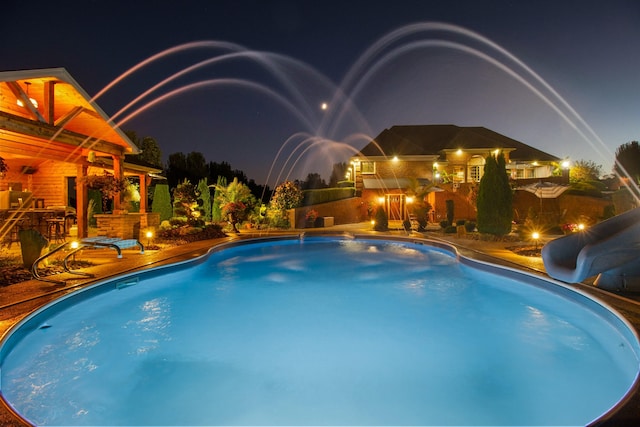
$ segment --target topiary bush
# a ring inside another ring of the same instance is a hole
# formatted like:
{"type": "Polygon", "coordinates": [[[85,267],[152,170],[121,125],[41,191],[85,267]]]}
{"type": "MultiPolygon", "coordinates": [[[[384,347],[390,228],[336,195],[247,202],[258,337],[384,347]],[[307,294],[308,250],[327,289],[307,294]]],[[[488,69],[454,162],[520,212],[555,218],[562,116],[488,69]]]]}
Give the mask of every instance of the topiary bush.
{"type": "Polygon", "coordinates": [[[374,231],[388,231],[388,218],[387,214],[383,208],[379,207],[376,212],[375,217],[374,231]]]}

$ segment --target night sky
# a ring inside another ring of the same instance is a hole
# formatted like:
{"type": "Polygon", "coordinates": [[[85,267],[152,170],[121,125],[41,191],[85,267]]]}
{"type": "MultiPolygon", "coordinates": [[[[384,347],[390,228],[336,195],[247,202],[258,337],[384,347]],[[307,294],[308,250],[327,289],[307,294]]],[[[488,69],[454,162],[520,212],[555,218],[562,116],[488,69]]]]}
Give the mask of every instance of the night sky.
{"type": "Polygon", "coordinates": [[[616,147],[640,137],[640,4],[637,0],[521,1],[278,1],[59,1],[55,2],[10,0],[3,5],[3,24],[0,28],[0,70],[64,67],[92,97],[128,70],[164,50],[195,42],[208,42],[176,49],[139,69],[95,100],[124,129],[155,138],[166,157],[173,152],[202,152],[207,161],[227,162],[257,182],[274,186],[285,178],[304,178],[310,172],[318,172],[328,181],[332,164],[344,160],[384,129],[396,125],[444,124],[483,126],[559,157],[597,162],[610,174],[616,147]],[[158,83],[199,63],[192,71],[186,72],[119,115],[122,108],[158,83]],[[149,103],[148,107],[123,123],[119,121],[149,103]]]}

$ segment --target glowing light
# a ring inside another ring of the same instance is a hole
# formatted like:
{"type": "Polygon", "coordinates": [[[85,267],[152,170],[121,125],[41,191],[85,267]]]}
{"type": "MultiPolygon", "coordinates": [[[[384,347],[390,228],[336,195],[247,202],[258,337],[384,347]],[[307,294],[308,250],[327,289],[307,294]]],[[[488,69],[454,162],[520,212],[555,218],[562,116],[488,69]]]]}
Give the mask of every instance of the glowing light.
{"type": "Polygon", "coordinates": [[[70,245],[71,249],[77,249],[79,246],[79,242],[74,240],[75,241],[72,241],[70,245]]]}
{"type": "Polygon", "coordinates": [[[378,203],[380,204],[384,204],[385,200],[385,198],[383,197],[378,197],[378,203]]]}
{"type": "MultiPolygon", "coordinates": [[[[29,100],[34,107],[37,108],[38,108],[38,104],[36,100],[32,98],[29,98],[29,100]]],[[[24,104],[21,99],[19,99],[16,101],[18,106],[23,107],[24,107],[24,104]]]]}
{"type": "Polygon", "coordinates": [[[562,168],[567,169],[570,167],[570,162],[568,160],[564,160],[561,164],[562,168]]]}
{"type": "Polygon", "coordinates": [[[438,164],[437,162],[434,162],[433,167],[435,169],[437,169],[439,165],[438,164]]]}
{"type": "Polygon", "coordinates": [[[581,224],[578,224],[578,230],[583,231],[585,229],[585,225],[583,223],[579,223],[581,224]]]}
{"type": "Polygon", "coordinates": [[[406,197],[406,203],[409,204],[410,204],[414,202],[414,198],[410,196],[406,197]]]}
{"type": "Polygon", "coordinates": [[[537,250],[538,246],[538,241],[540,237],[540,233],[536,231],[535,230],[532,234],[532,237],[535,243],[535,250],[537,250]]]}
{"type": "Polygon", "coordinates": [[[398,160],[399,160],[397,156],[394,156],[392,159],[393,162],[398,162],[398,160]]]}
{"type": "Polygon", "coordinates": [[[463,152],[462,149],[458,149],[456,152],[457,155],[462,155],[463,152]]]}
{"type": "Polygon", "coordinates": [[[321,109],[324,110],[322,111],[327,110],[328,106],[329,105],[325,102],[324,102],[322,103],[321,104],[321,109]]]}

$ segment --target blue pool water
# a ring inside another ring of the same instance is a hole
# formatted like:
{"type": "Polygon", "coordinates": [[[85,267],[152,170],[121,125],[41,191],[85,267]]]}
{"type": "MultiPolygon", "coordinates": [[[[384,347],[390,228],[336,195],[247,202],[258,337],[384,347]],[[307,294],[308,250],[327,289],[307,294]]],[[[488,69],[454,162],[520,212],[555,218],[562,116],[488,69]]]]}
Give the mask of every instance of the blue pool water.
{"type": "Polygon", "coordinates": [[[213,252],[201,260],[102,283],[50,305],[27,319],[4,341],[0,356],[2,396],[16,411],[37,425],[384,425],[586,425],[616,405],[631,388],[638,374],[638,340],[624,321],[599,303],[565,287],[512,271],[460,262],[451,251],[413,241],[317,237],[235,243],[213,252]]]}

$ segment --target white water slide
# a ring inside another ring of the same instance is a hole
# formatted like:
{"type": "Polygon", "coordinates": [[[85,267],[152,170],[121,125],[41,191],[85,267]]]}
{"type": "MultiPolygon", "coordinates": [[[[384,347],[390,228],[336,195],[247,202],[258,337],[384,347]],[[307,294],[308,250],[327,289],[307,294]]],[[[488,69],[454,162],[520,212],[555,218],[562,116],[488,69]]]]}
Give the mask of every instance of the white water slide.
{"type": "Polygon", "coordinates": [[[640,208],[636,208],[596,224],[583,232],[574,233],[548,242],[542,249],[542,257],[546,271],[552,278],[570,283],[578,283],[590,277],[598,276],[593,284],[601,288],[616,290],[640,288],[640,208]]]}

